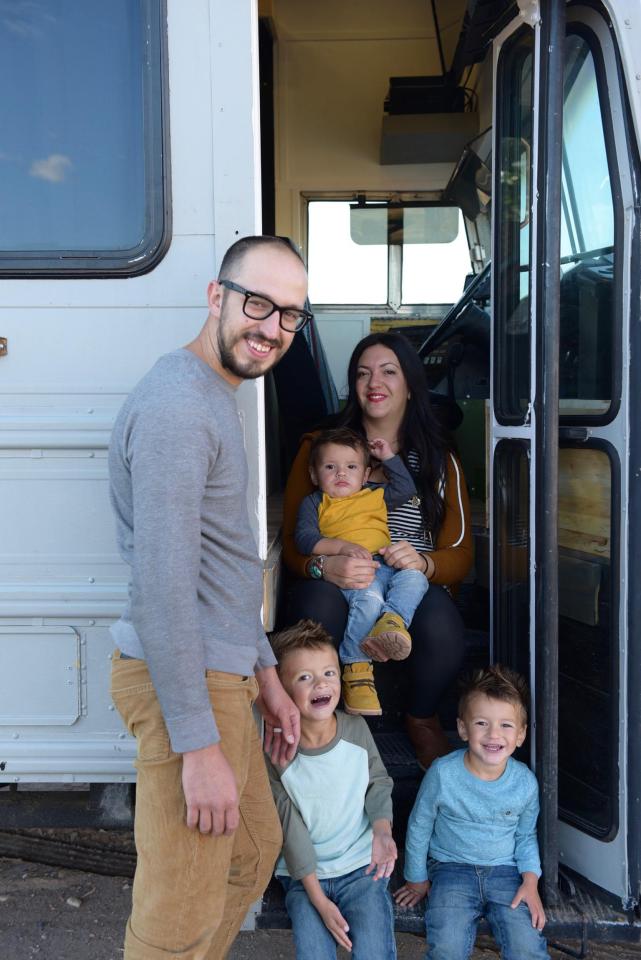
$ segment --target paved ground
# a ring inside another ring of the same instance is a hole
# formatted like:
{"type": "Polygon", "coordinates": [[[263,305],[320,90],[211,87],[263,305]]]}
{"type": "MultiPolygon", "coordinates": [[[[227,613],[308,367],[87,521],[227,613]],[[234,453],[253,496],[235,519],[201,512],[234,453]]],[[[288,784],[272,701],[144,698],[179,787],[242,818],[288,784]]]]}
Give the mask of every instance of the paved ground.
{"type": "MultiPolygon", "coordinates": [[[[132,892],[129,880],[8,859],[0,859],[0,957],[7,960],[122,960],[122,934],[132,892]]],[[[240,935],[228,960],[293,960],[294,954],[290,934],[286,931],[257,931],[240,935]]],[[[589,956],[593,960],[641,960],[641,946],[592,945],[589,956]]],[[[411,935],[398,935],[399,960],[422,960],[425,948],[422,939],[411,935]]],[[[479,944],[473,960],[498,960],[498,954],[489,940],[479,944]]],[[[554,960],[561,960],[563,954],[553,951],[554,960]]]]}

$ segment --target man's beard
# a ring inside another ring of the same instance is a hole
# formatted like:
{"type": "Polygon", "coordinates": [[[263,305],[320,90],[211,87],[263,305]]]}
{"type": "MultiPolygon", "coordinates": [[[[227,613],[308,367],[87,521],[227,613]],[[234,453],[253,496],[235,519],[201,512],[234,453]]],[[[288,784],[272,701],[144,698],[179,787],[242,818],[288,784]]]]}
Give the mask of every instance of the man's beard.
{"type": "Polygon", "coordinates": [[[268,344],[278,352],[272,352],[262,361],[258,358],[254,359],[250,358],[241,363],[233,354],[233,347],[243,338],[243,334],[230,343],[225,339],[222,324],[217,329],[217,340],[220,362],[223,367],[235,376],[244,379],[255,379],[267,373],[278,361],[282,355],[282,342],[268,339],[259,334],[252,334],[252,339],[268,344]]]}

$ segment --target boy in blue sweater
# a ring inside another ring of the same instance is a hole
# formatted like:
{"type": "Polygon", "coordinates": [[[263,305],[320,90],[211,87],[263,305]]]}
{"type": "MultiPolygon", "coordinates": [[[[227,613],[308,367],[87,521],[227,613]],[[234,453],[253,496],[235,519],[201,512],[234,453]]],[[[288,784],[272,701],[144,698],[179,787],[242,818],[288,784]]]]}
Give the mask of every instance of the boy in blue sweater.
{"type": "Polygon", "coordinates": [[[405,865],[406,882],[394,895],[399,905],[411,907],[430,892],[426,912],[427,960],[467,960],[473,951],[478,920],[484,916],[490,924],[504,960],[538,960],[549,956],[542,930],[546,919],[537,888],[540,866],[536,829],[539,806],[537,781],[530,769],[510,756],[526,739],[528,694],[524,679],[509,669],[496,665],[477,671],[464,688],[459,704],[458,733],[468,746],[434,762],[424,777],[408,824],[405,865]]]}

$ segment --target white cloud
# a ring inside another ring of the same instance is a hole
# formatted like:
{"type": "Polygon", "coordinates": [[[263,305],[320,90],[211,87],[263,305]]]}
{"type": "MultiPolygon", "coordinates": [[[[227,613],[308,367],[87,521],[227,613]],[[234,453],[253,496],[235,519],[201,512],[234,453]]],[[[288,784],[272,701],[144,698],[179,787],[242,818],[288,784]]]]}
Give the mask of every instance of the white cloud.
{"type": "Polygon", "coordinates": [[[32,164],[30,170],[30,175],[53,183],[59,183],[64,180],[67,172],[72,166],[72,162],[68,156],[60,154],[52,154],[45,159],[35,160],[32,164]]]}
{"type": "Polygon", "coordinates": [[[9,31],[24,39],[35,39],[46,36],[45,28],[49,27],[56,22],[56,18],[46,9],[46,5],[35,0],[0,0],[0,24],[9,31]]]}

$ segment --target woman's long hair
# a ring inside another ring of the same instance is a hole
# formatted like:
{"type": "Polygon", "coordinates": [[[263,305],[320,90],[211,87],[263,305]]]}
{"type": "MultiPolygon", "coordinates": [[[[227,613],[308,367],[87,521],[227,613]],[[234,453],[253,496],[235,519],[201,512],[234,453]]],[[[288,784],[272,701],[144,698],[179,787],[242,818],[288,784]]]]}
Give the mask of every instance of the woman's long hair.
{"type": "Polygon", "coordinates": [[[446,431],[436,417],[431,406],[425,374],[421,360],[409,340],[399,333],[383,332],[370,334],[360,341],[355,348],[350,359],[348,370],[348,396],[345,408],[337,417],[338,423],[363,434],[362,415],[356,392],[357,369],[362,355],[370,346],[381,345],[389,349],[395,354],[407,383],[410,394],[398,437],[401,456],[410,472],[414,474],[421,502],[421,512],[426,532],[431,533],[434,543],[444,517],[444,503],[440,492],[441,484],[445,480],[447,465],[447,456],[453,445],[446,431]],[[419,461],[418,474],[409,464],[407,456],[410,451],[415,451],[419,461]]]}

